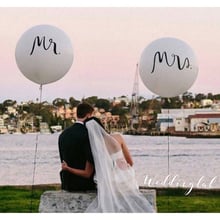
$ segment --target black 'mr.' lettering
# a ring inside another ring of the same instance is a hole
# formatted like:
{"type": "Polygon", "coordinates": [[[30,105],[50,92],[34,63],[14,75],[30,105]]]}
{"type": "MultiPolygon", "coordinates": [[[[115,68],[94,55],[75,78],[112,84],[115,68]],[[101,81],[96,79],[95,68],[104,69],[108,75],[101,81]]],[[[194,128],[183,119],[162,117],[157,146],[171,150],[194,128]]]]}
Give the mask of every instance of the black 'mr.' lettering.
{"type": "Polygon", "coordinates": [[[153,66],[151,73],[153,73],[154,72],[157,58],[158,56],[158,60],[160,64],[161,63],[165,60],[166,64],[170,67],[174,65],[177,59],[177,66],[179,70],[183,70],[185,68],[190,68],[190,64],[189,59],[188,57],[185,58],[183,63],[181,66],[180,57],[178,55],[174,54],[171,55],[173,59],[172,59],[170,63],[168,60],[167,53],[165,51],[161,54],[158,50],[154,55],[153,66]]]}
{"type": "Polygon", "coordinates": [[[59,54],[61,53],[56,51],[58,50],[57,49],[56,42],[54,42],[52,38],[50,38],[48,43],[46,46],[46,38],[44,35],[41,39],[39,36],[36,36],[33,43],[32,50],[31,49],[30,55],[32,55],[36,47],[38,47],[42,46],[44,50],[48,50],[51,46],[53,46],[53,50],[54,54],[58,55],[59,54]]]}

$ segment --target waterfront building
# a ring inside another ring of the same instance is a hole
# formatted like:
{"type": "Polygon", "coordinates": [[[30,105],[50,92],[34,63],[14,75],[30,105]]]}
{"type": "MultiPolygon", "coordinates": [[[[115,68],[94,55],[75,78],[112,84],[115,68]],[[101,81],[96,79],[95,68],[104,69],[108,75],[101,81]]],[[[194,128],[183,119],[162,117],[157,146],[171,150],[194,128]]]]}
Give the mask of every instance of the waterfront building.
{"type": "Polygon", "coordinates": [[[53,115],[56,115],[57,117],[61,117],[61,119],[76,119],[76,107],[72,108],[68,107],[70,106],[65,105],[65,107],[63,104],[62,106],[54,108],[52,111],[53,115]]]}
{"type": "Polygon", "coordinates": [[[210,114],[212,113],[206,114],[200,114],[190,115],[189,117],[190,131],[193,132],[216,132],[220,131],[220,111],[217,115],[217,113],[210,114]]]}
{"type": "Polygon", "coordinates": [[[213,106],[211,105],[213,105],[213,101],[210,99],[202,99],[200,102],[201,107],[213,106]]]}
{"type": "Polygon", "coordinates": [[[45,134],[50,133],[51,133],[49,127],[48,123],[44,122],[40,122],[40,132],[43,133],[47,133],[45,134]]]}
{"type": "Polygon", "coordinates": [[[202,130],[207,130],[207,126],[205,129],[205,124],[209,127],[209,131],[212,127],[212,130],[217,130],[220,123],[220,110],[218,110],[210,108],[198,108],[196,109],[163,109],[160,111],[162,112],[157,115],[157,129],[162,132],[167,132],[165,131],[172,130],[178,132],[184,132],[189,131],[194,132],[201,130],[201,124],[203,124],[204,129],[202,130]]]}
{"type": "Polygon", "coordinates": [[[8,131],[5,125],[4,124],[4,120],[1,116],[0,121],[0,134],[4,134],[8,132],[8,131]]]}

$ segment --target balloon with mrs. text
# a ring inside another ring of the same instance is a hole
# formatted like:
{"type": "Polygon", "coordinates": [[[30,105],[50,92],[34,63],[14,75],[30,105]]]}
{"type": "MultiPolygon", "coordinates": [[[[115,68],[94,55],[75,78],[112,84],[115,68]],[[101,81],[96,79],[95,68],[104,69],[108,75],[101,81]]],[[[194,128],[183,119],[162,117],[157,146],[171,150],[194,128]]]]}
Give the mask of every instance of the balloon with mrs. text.
{"type": "Polygon", "coordinates": [[[22,35],[17,43],[15,54],[16,62],[18,67],[24,76],[30,80],[38,84],[42,85],[54,82],[62,78],[69,70],[72,64],[73,60],[73,50],[71,42],[67,35],[60,29],[54,26],[48,25],[38,25],[29,29],[22,35]]]}
{"type": "Polygon", "coordinates": [[[175,38],[161,38],[154,41],[147,46],[143,51],[140,59],[139,68],[140,77],[147,88],[154,93],[162,97],[174,97],[179,95],[185,92],[192,86],[196,79],[198,74],[198,66],[195,54],[194,53],[190,46],[183,41],[175,38]]]}

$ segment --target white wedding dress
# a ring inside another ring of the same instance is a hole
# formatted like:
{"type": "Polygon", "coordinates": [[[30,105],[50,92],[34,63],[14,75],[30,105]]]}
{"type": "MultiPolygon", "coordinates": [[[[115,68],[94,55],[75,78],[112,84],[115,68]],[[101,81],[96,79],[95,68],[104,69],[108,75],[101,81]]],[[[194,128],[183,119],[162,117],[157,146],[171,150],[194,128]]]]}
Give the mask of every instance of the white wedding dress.
{"type": "Polygon", "coordinates": [[[97,212],[95,213],[111,212],[115,213],[122,212],[130,213],[149,212],[155,212],[154,208],[144,196],[139,191],[137,183],[135,178],[135,174],[134,170],[126,161],[123,154],[120,144],[110,135],[93,119],[86,122],[86,128],[87,126],[95,167],[95,175],[94,179],[97,184],[97,196],[93,202],[89,206],[85,212],[97,212]]]}

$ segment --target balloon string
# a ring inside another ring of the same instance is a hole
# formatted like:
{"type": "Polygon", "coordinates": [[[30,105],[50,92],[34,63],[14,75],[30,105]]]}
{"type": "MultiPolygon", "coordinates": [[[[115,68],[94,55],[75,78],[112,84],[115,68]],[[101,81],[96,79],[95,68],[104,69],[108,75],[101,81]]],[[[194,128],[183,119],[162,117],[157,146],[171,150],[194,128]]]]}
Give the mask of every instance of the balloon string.
{"type": "MultiPolygon", "coordinates": [[[[169,123],[170,119],[169,110],[168,108],[168,133],[167,137],[168,141],[168,152],[167,150],[168,158],[167,162],[168,172],[168,176],[169,178],[170,170],[170,127],[169,123]]],[[[168,188],[169,186],[169,180],[168,182],[168,188]]]]}
{"type": "MultiPolygon", "coordinates": [[[[37,155],[38,143],[39,138],[39,134],[38,132],[36,133],[35,146],[34,158],[33,165],[33,173],[32,180],[31,195],[31,212],[33,212],[33,205],[34,189],[35,178],[36,168],[37,155]]],[[[41,108],[42,96],[42,84],[41,84],[39,89],[40,91],[39,106],[39,108],[41,108]]]]}
{"type": "MultiPolygon", "coordinates": [[[[170,199],[169,195],[170,179],[170,123],[169,125],[170,121],[170,112],[168,107],[168,133],[167,138],[168,142],[167,153],[167,161],[168,177],[168,201],[167,199],[168,203],[168,210],[169,212],[169,207],[170,203],[169,199],[170,199]]],[[[169,98],[168,101],[169,102],[170,102],[169,98]]]]}

